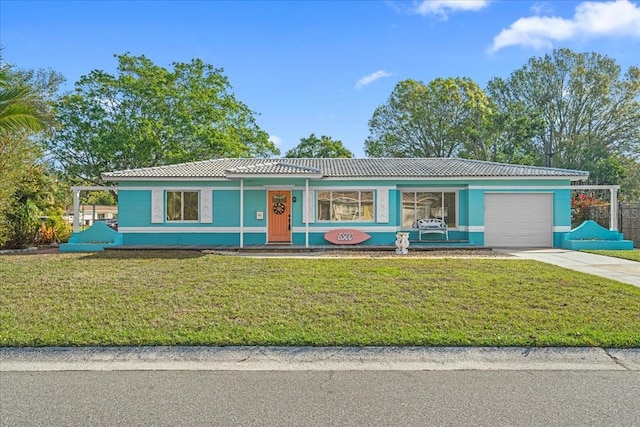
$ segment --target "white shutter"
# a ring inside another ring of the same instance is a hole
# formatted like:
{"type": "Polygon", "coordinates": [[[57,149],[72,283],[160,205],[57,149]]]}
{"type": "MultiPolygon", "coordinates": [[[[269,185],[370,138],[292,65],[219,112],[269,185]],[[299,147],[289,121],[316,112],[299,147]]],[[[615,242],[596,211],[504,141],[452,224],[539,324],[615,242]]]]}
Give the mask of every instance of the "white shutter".
{"type": "Polygon", "coordinates": [[[152,189],[151,192],[151,223],[164,223],[164,191],[161,189],[152,189]]]}
{"type": "Polygon", "coordinates": [[[200,193],[200,223],[212,223],[213,221],[212,212],[213,214],[212,205],[212,191],[209,189],[203,189],[200,193]]]}
{"type": "Polygon", "coordinates": [[[376,218],[377,223],[389,223],[389,189],[377,189],[377,195],[376,218]]]}
{"type": "Polygon", "coordinates": [[[304,211],[304,223],[314,223],[315,219],[314,213],[315,197],[315,191],[311,190],[307,191],[305,196],[304,211]]]}

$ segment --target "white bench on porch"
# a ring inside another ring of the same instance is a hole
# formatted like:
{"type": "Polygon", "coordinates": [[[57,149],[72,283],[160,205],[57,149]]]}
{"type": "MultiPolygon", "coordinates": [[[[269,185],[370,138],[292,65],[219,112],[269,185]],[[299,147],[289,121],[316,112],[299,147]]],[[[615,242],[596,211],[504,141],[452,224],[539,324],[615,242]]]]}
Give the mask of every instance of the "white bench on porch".
{"type": "Polygon", "coordinates": [[[442,219],[434,218],[428,219],[421,219],[416,221],[413,225],[413,227],[419,229],[419,239],[422,240],[422,234],[431,234],[435,233],[444,235],[447,241],[449,240],[448,233],[448,226],[442,219]]]}

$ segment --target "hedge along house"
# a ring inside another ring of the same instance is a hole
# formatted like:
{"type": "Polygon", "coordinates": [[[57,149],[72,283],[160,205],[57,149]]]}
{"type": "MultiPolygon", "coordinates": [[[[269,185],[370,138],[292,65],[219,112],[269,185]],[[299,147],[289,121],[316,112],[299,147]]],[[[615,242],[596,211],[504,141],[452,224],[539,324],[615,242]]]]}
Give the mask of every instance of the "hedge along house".
{"type": "Polygon", "coordinates": [[[582,171],[504,164],[452,158],[364,158],[360,159],[217,159],[198,162],[104,173],[103,179],[118,184],[119,228],[125,246],[148,245],[181,245],[242,247],[269,244],[306,246],[328,244],[325,234],[337,230],[367,233],[370,237],[365,245],[393,245],[398,231],[409,232],[412,245],[512,247],[560,247],[563,233],[571,230],[570,183],[589,177],[582,171]],[[417,219],[440,218],[448,225],[448,238],[441,234],[425,235],[418,244],[419,231],[413,227],[417,219]]]}

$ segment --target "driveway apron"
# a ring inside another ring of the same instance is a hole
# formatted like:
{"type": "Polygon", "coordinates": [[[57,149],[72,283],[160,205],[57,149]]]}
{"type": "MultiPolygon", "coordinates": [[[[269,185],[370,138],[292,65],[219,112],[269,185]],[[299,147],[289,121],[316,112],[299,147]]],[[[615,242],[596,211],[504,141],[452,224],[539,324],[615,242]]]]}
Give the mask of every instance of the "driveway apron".
{"type": "Polygon", "coordinates": [[[628,260],[605,256],[582,252],[560,249],[512,249],[504,251],[519,258],[535,260],[590,274],[618,281],[640,287],[640,263],[635,261],[628,260]]]}

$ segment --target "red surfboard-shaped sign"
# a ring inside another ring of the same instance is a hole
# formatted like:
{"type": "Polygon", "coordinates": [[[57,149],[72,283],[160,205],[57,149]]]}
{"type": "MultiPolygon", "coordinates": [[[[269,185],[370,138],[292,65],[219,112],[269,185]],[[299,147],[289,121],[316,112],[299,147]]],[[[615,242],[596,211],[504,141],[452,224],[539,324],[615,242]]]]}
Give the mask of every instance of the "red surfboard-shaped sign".
{"type": "Polygon", "coordinates": [[[329,242],[338,245],[353,245],[361,243],[367,240],[372,236],[362,231],[354,229],[348,229],[336,229],[325,233],[324,238],[329,242]]]}

